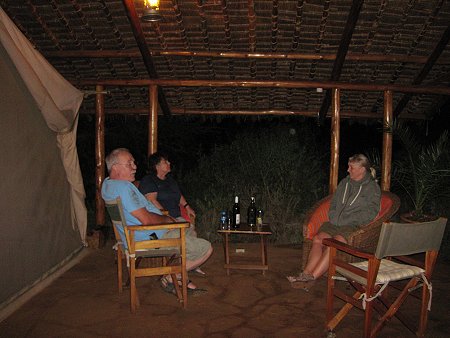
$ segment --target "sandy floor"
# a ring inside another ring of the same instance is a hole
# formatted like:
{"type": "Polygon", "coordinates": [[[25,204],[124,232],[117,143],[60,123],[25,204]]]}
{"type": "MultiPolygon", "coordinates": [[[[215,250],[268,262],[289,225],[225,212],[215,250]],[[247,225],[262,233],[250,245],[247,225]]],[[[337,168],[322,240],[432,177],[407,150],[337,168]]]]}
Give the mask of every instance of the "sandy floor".
{"type": "MultiPolygon", "coordinates": [[[[208,289],[207,293],[189,299],[188,309],[183,310],[173,295],[163,292],[156,277],[141,279],[138,283],[141,305],[136,315],[130,315],[128,289],[120,296],[117,291],[114,258],[110,244],[102,249],[93,251],[90,255],[0,324],[0,337],[237,337],[327,337],[324,329],[325,313],[325,279],[318,280],[308,292],[291,287],[285,276],[297,272],[300,266],[301,252],[300,247],[269,246],[269,271],[264,276],[258,271],[234,270],[229,277],[223,268],[223,251],[221,245],[216,245],[212,258],[203,266],[208,278],[190,277],[200,287],[208,289]]],[[[433,304],[426,337],[449,337],[448,320],[450,270],[448,265],[438,264],[433,284],[433,304]]],[[[362,313],[355,309],[351,316],[336,329],[337,337],[361,337],[362,313]]],[[[381,332],[380,337],[414,337],[394,318],[381,332]]],[[[256,258],[258,246],[247,243],[237,245],[246,252],[240,255],[240,259],[256,258]]]]}

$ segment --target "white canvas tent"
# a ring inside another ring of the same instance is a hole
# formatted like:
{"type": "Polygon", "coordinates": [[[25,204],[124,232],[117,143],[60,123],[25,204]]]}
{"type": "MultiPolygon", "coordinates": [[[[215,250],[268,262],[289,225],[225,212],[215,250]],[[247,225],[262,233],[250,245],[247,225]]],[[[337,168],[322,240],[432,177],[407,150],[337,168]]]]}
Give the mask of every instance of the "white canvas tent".
{"type": "Polygon", "coordinates": [[[34,48],[0,8],[0,111],[1,115],[0,132],[0,185],[1,189],[0,200],[0,311],[5,308],[32,287],[65,265],[70,259],[79,254],[85,243],[87,216],[84,200],[85,196],[76,147],[76,134],[79,108],[83,98],[83,94],[66,81],[34,48]]]}

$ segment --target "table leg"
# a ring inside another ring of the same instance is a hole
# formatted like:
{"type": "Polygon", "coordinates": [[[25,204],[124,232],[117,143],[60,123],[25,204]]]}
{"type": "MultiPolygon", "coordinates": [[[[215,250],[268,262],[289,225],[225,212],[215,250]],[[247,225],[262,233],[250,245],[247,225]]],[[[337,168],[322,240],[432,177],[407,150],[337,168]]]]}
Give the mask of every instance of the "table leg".
{"type": "MultiPolygon", "coordinates": [[[[265,242],[264,235],[260,234],[261,250],[261,255],[262,265],[264,266],[266,265],[267,257],[267,252],[265,242]]],[[[262,273],[264,275],[265,275],[265,271],[263,268],[262,273]]]]}
{"type": "MultiPolygon", "coordinates": [[[[224,233],[224,250],[225,262],[226,266],[228,266],[230,262],[229,251],[229,235],[228,233],[224,233]]],[[[228,267],[227,270],[227,275],[231,274],[230,273],[230,269],[228,267]]]]}

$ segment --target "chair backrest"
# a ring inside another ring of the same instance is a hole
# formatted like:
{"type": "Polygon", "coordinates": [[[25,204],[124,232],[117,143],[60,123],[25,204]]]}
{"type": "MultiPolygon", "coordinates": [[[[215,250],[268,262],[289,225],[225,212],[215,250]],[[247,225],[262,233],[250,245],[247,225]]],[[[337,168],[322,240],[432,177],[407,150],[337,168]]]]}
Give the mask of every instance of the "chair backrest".
{"type": "MultiPolygon", "coordinates": [[[[123,207],[120,196],[113,200],[105,201],[105,206],[112,222],[115,235],[117,241],[121,240],[119,233],[119,228],[124,229],[127,225],[126,220],[123,213],[123,207]]],[[[123,231],[126,241],[126,247],[130,247],[128,235],[127,231],[123,231]]]]}
{"type": "Polygon", "coordinates": [[[389,211],[392,207],[394,203],[393,199],[392,199],[391,195],[387,194],[384,191],[381,196],[380,206],[380,210],[375,219],[377,219],[381,217],[389,211]]]}
{"type": "Polygon", "coordinates": [[[330,206],[332,195],[329,195],[314,204],[307,216],[308,223],[307,226],[307,231],[306,238],[312,239],[315,234],[317,234],[318,230],[323,223],[329,220],[328,217],[328,213],[330,206]]]}
{"type": "Polygon", "coordinates": [[[394,256],[409,255],[432,250],[437,251],[439,250],[447,222],[447,218],[440,218],[434,221],[418,223],[397,223],[391,222],[387,223],[383,223],[375,255],[379,259],[388,256],[394,256]]]}

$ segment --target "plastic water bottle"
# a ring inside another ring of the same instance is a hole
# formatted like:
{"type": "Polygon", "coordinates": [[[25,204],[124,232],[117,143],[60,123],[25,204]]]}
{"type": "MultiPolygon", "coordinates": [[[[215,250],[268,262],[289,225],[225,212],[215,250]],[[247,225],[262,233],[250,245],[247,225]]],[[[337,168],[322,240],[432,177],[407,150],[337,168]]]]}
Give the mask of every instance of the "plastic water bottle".
{"type": "Polygon", "coordinates": [[[221,211],[220,216],[220,223],[219,228],[223,230],[227,229],[228,222],[228,218],[227,211],[221,211]]]}

